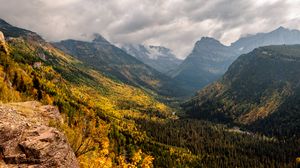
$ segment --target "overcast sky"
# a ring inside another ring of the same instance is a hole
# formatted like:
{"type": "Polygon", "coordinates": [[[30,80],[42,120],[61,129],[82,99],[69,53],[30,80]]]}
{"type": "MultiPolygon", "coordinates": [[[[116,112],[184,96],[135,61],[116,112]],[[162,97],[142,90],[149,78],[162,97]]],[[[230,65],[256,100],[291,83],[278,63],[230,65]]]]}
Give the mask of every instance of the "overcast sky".
{"type": "Polygon", "coordinates": [[[111,42],[116,44],[125,43],[139,43],[157,45],[162,45],[171,48],[179,57],[183,58],[192,50],[194,43],[203,36],[208,36],[213,37],[228,45],[243,35],[270,31],[280,26],[300,29],[300,0],[0,0],[0,17],[14,25],[35,31],[41,35],[47,40],[54,41],[70,38],[85,40],[90,39],[93,33],[100,33],[111,42]]]}

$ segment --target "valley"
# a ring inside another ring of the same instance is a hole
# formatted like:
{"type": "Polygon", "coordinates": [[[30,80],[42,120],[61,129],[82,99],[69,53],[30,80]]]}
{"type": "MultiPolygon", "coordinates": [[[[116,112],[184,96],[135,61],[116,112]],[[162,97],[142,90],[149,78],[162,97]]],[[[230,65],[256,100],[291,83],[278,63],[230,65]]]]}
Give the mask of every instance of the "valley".
{"type": "MultiPolygon", "coordinates": [[[[0,19],[0,32],[3,32],[3,39],[0,35],[0,107],[11,107],[22,112],[24,121],[30,120],[30,115],[43,116],[43,112],[35,111],[31,113],[30,107],[18,108],[18,104],[25,105],[21,102],[33,102],[39,106],[50,105],[58,110],[62,121],[55,119],[42,121],[48,126],[64,134],[80,167],[140,167],[144,168],[161,167],[295,167],[296,158],[300,156],[299,111],[299,67],[300,45],[275,45],[263,47],[256,46],[248,52],[233,50],[214,39],[206,37],[197,42],[191,54],[182,62],[176,59],[167,48],[152,46],[148,47],[146,53],[162,51],[157,57],[174,61],[161,69],[154,66],[164,66],[148,59],[146,54],[141,57],[133,56],[114,45],[100,35],[96,35],[92,41],[66,40],[50,43],[46,41],[38,34],[12,25],[0,19]]],[[[0,166],[10,163],[2,161],[3,146],[0,140],[0,166]]],[[[43,161],[39,163],[27,163],[38,167],[43,161]]],[[[13,166],[19,166],[17,161],[13,166]]]]}

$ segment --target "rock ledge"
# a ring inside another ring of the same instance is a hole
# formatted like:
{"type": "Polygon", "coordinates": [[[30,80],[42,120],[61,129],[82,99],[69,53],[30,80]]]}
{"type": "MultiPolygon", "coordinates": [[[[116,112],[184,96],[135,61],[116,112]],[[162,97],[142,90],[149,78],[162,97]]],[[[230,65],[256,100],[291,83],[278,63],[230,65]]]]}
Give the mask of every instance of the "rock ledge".
{"type": "Polygon", "coordinates": [[[42,168],[61,167],[70,167],[75,168],[79,167],[75,156],[64,135],[56,129],[48,126],[50,120],[62,121],[58,111],[54,106],[43,106],[37,102],[25,102],[23,103],[16,103],[0,105],[0,167],[7,168],[24,167],[42,168]]]}

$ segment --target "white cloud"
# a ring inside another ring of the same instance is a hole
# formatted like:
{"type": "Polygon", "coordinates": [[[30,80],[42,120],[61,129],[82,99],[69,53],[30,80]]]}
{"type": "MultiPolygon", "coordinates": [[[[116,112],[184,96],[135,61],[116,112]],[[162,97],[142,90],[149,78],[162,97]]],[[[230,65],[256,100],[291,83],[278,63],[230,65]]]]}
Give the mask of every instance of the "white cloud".
{"type": "Polygon", "coordinates": [[[35,31],[40,34],[48,40],[55,41],[68,38],[83,39],[89,39],[94,32],[100,33],[114,43],[143,43],[159,45],[163,45],[171,48],[180,57],[185,57],[192,49],[195,42],[203,36],[210,36],[220,40],[225,44],[229,44],[244,34],[270,31],[282,25],[291,28],[300,28],[300,2],[296,0],[209,0],[130,0],[61,0],[57,1],[49,0],[0,0],[0,17],[15,25],[35,31]]]}

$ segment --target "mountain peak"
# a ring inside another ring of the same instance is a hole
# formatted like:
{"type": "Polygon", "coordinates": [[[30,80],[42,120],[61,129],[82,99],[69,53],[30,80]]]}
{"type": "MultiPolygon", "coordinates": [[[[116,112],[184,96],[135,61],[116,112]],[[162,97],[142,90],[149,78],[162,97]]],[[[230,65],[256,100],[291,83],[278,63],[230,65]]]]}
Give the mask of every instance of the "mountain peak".
{"type": "Polygon", "coordinates": [[[0,18],[0,26],[12,26],[4,20],[0,18]]]}
{"type": "Polygon", "coordinates": [[[276,29],[278,30],[286,30],[288,29],[282,26],[281,26],[276,29]]]}
{"type": "Polygon", "coordinates": [[[272,32],[285,32],[291,30],[289,29],[288,29],[282,26],[279,27],[272,32]]]}
{"type": "Polygon", "coordinates": [[[94,36],[93,42],[95,43],[110,44],[110,42],[106,40],[103,36],[97,33],[95,33],[94,36]]]}
{"type": "Polygon", "coordinates": [[[156,49],[160,52],[166,53],[171,52],[172,52],[170,49],[162,46],[159,46],[149,45],[149,48],[152,49],[156,49]]]}
{"type": "Polygon", "coordinates": [[[201,40],[200,40],[196,42],[196,46],[201,45],[214,45],[212,46],[218,45],[222,45],[219,41],[211,37],[202,37],[201,40]]]}
{"type": "Polygon", "coordinates": [[[202,41],[219,41],[215,39],[216,38],[210,37],[204,36],[206,37],[203,37],[199,40],[202,41]]]}

